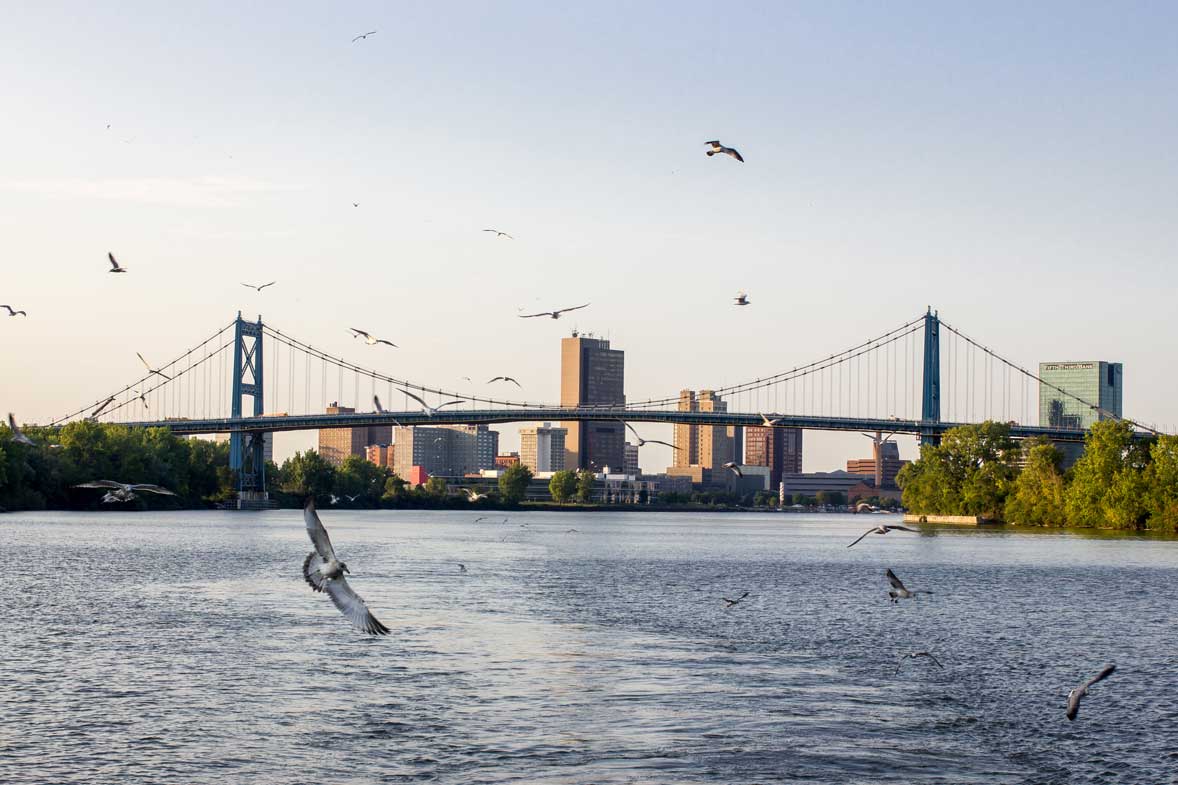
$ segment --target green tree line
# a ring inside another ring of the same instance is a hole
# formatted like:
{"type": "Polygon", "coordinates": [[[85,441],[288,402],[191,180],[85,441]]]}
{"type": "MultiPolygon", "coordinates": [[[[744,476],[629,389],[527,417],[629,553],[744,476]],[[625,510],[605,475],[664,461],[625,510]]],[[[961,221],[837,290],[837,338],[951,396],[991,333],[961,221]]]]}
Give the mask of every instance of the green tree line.
{"type": "Polygon", "coordinates": [[[989,422],[947,430],[940,445],[923,445],[919,459],[903,468],[897,477],[905,507],[914,513],[986,516],[1019,525],[1178,532],[1178,436],[1160,435],[1150,441],[1135,438],[1130,423],[1108,420],[1095,423],[1087,435],[1083,454],[1070,469],[1062,470],[1062,453],[1046,439],[1029,440],[1020,445],[1011,438],[1009,425],[989,422]]]}

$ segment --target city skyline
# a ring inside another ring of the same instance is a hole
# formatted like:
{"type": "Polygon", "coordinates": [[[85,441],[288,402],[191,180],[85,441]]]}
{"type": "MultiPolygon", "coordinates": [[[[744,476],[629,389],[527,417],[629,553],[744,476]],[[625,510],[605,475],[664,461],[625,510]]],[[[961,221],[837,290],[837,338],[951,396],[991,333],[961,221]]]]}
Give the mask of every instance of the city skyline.
{"type": "MultiPolygon", "coordinates": [[[[511,374],[534,400],[558,399],[552,345],[572,327],[597,331],[627,349],[629,399],[725,385],[814,360],[923,311],[927,304],[1029,369],[1050,358],[1115,357],[1129,369],[1125,416],[1165,424],[1178,419],[1169,396],[1178,372],[1152,359],[1170,350],[1167,295],[1178,281],[1168,256],[1175,240],[1169,151],[1178,113],[1169,90],[1178,56],[1163,40],[1177,13],[1168,7],[1134,14],[1075,5],[998,10],[983,23],[956,9],[858,9],[863,28],[832,7],[767,8],[734,19],[638,6],[633,24],[666,31],[656,39],[617,29],[607,13],[526,5],[404,10],[394,30],[380,5],[358,5],[347,20],[305,3],[279,24],[257,11],[214,3],[182,12],[190,36],[159,38],[174,13],[157,8],[115,19],[74,13],[64,6],[13,9],[4,45],[23,75],[3,88],[4,104],[21,120],[0,130],[10,156],[0,181],[0,215],[8,246],[2,298],[30,316],[0,320],[0,376],[28,381],[9,387],[4,406],[24,421],[44,422],[76,405],[79,391],[114,389],[138,370],[135,351],[155,359],[190,345],[239,309],[310,337],[325,349],[442,386],[511,374]],[[375,359],[346,332],[357,311],[371,316],[363,326],[399,345],[375,359]],[[704,156],[704,142],[717,137],[741,149],[745,162],[704,156]],[[476,293],[442,293],[432,271],[443,266],[476,293]],[[592,302],[556,324],[516,315],[592,302]],[[1077,319],[1078,305],[1100,291],[1103,320],[1077,319]],[[385,32],[351,48],[357,16],[385,32]],[[1047,40],[1023,31],[1063,23],[1069,34],[1047,40]],[[108,250],[129,270],[126,276],[106,274],[108,250]],[[558,50],[564,55],[557,70],[534,67],[558,50]],[[412,153],[389,155],[389,139],[412,145],[412,153]],[[575,92],[581,108],[549,112],[575,92]],[[737,290],[749,292],[749,308],[730,306],[737,290]],[[512,240],[482,234],[487,225],[511,232],[512,240]],[[278,282],[259,293],[240,283],[278,282]],[[526,45],[504,50],[497,36],[526,45]]],[[[806,439],[807,470],[834,468],[866,448],[862,437],[813,433],[806,439]]],[[[314,444],[313,436],[278,434],[277,458],[314,444]]],[[[670,450],[646,447],[646,467],[671,465],[670,450]]],[[[652,427],[643,436],[671,440],[671,428],[652,427]]]]}

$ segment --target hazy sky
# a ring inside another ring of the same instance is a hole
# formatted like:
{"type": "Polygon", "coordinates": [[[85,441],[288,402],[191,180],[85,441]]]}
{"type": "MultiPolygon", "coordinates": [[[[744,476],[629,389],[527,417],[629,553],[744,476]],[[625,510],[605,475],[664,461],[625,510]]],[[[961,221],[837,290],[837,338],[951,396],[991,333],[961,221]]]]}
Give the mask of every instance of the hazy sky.
{"type": "MultiPolygon", "coordinates": [[[[318,346],[369,362],[344,329],[355,323],[400,344],[378,367],[394,375],[445,385],[463,376],[514,375],[534,400],[558,399],[558,339],[574,325],[608,335],[627,352],[627,393],[633,399],[737,382],[826,356],[935,307],[944,318],[1027,367],[1044,360],[1107,359],[1125,363],[1124,413],[1148,421],[1175,423],[1174,313],[1178,136],[1178,9],[1171,4],[725,3],[479,3],[96,4],[10,3],[0,33],[0,238],[4,238],[0,301],[28,309],[29,319],[0,317],[0,409],[43,422],[137,378],[136,349],[153,358],[171,358],[244,310],[318,346]],[[594,303],[569,321],[519,320],[516,309],[561,307],[594,303]],[[747,163],[704,156],[703,142],[715,137],[742,150],[747,163]],[[132,271],[124,277],[105,273],[109,249],[132,271]],[[278,279],[259,296],[238,283],[278,279]],[[737,289],[748,291],[752,307],[731,307],[737,289]],[[492,225],[518,239],[497,240],[479,230],[492,225]]],[[[870,454],[863,437],[808,434],[807,470],[838,468],[849,453],[870,454]]],[[[644,469],[665,467],[669,454],[643,451],[644,469]]],[[[280,455],[314,436],[281,438],[280,455]]],[[[649,438],[669,438],[670,430],[648,427],[649,438]]]]}

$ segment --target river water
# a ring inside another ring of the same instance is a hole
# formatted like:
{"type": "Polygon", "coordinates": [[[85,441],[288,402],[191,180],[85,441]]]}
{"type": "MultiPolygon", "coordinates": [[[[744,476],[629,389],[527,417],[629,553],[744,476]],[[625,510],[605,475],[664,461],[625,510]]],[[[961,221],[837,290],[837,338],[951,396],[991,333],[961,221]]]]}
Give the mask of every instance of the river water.
{"type": "Polygon", "coordinates": [[[872,536],[848,550],[859,532],[892,516],[610,513],[526,513],[474,523],[476,515],[456,512],[352,512],[327,509],[321,514],[357,590],[393,634],[381,639],[356,634],[327,600],[304,585],[299,570],[309,548],[300,513],[49,513],[0,515],[5,585],[0,601],[0,782],[7,783],[511,783],[1178,783],[1178,623],[1174,620],[1178,541],[926,527],[925,533],[872,536]],[[1075,723],[1064,718],[1065,693],[1110,661],[1119,671],[1092,689],[1075,723]],[[911,587],[935,592],[894,606],[886,595],[889,566],[911,587]],[[946,666],[911,659],[896,673],[899,655],[927,648],[946,666]],[[750,595],[728,611],[720,598],[750,595]]]}

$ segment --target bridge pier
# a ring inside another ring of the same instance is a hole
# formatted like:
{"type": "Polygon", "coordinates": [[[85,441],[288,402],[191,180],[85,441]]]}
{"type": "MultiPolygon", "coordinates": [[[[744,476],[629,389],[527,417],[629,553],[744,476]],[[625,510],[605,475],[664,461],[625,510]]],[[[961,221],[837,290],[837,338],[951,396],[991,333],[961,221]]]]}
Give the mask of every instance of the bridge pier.
{"type": "MultiPolygon", "coordinates": [[[[264,377],[263,324],[260,317],[253,323],[245,321],[239,311],[235,325],[234,356],[231,397],[231,415],[235,420],[242,417],[242,396],[249,395],[252,399],[253,417],[263,415],[263,381],[264,377]]],[[[248,432],[232,431],[230,435],[230,468],[238,477],[239,508],[264,506],[268,499],[265,482],[264,437],[262,432],[248,432]]]]}
{"type": "Polygon", "coordinates": [[[940,430],[930,425],[940,422],[940,371],[939,320],[938,315],[929,307],[924,318],[924,346],[922,384],[923,390],[921,419],[923,424],[930,424],[921,428],[921,444],[940,444],[940,430]]]}

